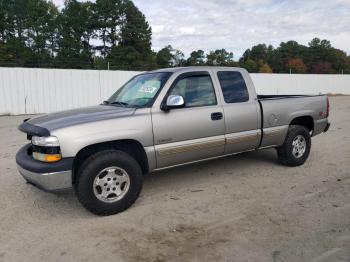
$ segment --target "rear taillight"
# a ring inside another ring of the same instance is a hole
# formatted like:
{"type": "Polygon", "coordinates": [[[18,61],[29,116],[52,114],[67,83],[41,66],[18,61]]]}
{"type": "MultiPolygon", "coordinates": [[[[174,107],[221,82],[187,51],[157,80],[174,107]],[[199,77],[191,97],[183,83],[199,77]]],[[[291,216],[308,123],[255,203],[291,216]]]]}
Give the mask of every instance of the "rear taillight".
{"type": "Polygon", "coordinates": [[[326,113],[326,117],[330,116],[329,115],[330,107],[329,98],[327,95],[327,106],[326,113]]]}

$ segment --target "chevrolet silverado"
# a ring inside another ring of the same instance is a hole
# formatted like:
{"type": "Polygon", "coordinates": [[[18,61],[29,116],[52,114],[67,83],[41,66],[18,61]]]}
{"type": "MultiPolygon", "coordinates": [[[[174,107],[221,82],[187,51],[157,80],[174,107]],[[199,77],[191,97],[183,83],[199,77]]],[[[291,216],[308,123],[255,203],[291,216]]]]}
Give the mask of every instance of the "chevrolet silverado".
{"type": "Polygon", "coordinates": [[[19,150],[15,158],[20,174],[30,183],[46,191],[56,191],[73,187],[79,200],[85,208],[96,214],[107,215],[118,213],[130,207],[138,197],[142,187],[144,175],[157,170],[263,148],[276,148],[279,162],[287,166],[300,166],[307,160],[311,146],[311,137],[328,130],[329,101],[326,95],[257,95],[252,81],[247,71],[241,68],[219,67],[185,67],[158,70],[139,74],[134,77],[100,105],[43,115],[24,122],[19,126],[19,130],[25,133],[30,142],[19,150]]]}

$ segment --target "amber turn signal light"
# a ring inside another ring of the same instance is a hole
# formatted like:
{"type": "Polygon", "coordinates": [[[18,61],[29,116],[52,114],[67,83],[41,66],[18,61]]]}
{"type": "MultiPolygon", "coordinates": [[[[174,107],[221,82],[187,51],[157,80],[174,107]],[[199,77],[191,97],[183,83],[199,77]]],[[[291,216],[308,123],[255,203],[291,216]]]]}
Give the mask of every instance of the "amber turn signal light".
{"type": "Polygon", "coordinates": [[[60,160],[62,159],[60,158],[62,158],[60,154],[44,154],[36,152],[33,152],[33,159],[38,160],[44,162],[56,162],[60,160]]]}

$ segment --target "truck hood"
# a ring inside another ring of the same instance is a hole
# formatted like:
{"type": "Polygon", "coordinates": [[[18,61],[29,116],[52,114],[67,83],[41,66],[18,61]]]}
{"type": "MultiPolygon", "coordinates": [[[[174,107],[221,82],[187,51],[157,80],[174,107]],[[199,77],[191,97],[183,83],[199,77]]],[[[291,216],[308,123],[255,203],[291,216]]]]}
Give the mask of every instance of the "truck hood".
{"type": "Polygon", "coordinates": [[[24,124],[28,124],[41,127],[50,131],[76,125],[92,122],[106,120],[123,117],[129,116],[133,115],[136,109],[134,108],[119,107],[115,106],[100,105],[98,106],[94,106],[76,109],[64,111],[48,114],[38,117],[31,119],[24,124]]]}

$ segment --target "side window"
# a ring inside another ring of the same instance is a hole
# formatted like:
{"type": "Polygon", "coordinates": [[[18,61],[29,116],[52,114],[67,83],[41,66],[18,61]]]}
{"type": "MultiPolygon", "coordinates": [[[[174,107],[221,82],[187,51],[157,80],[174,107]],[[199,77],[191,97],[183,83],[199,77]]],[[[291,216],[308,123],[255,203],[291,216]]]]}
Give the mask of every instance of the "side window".
{"type": "Polygon", "coordinates": [[[182,79],[177,82],[171,91],[169,95],[180,95],[184,97],[186,107],[191,107],[206,106],[215,105],[217,104],[216,97],[213,85],[211,79],[210,75],[197,75],[195,76],[189,76],[182,79]]]}
{"type": "Polygon", "coordinates": [[[230,71],[220,71],[217,73],[223,94],[225,102],[228,103],[232,103],[245,102],[249,100],[249,95],[246,84],[240,72],[230,71]]]}

